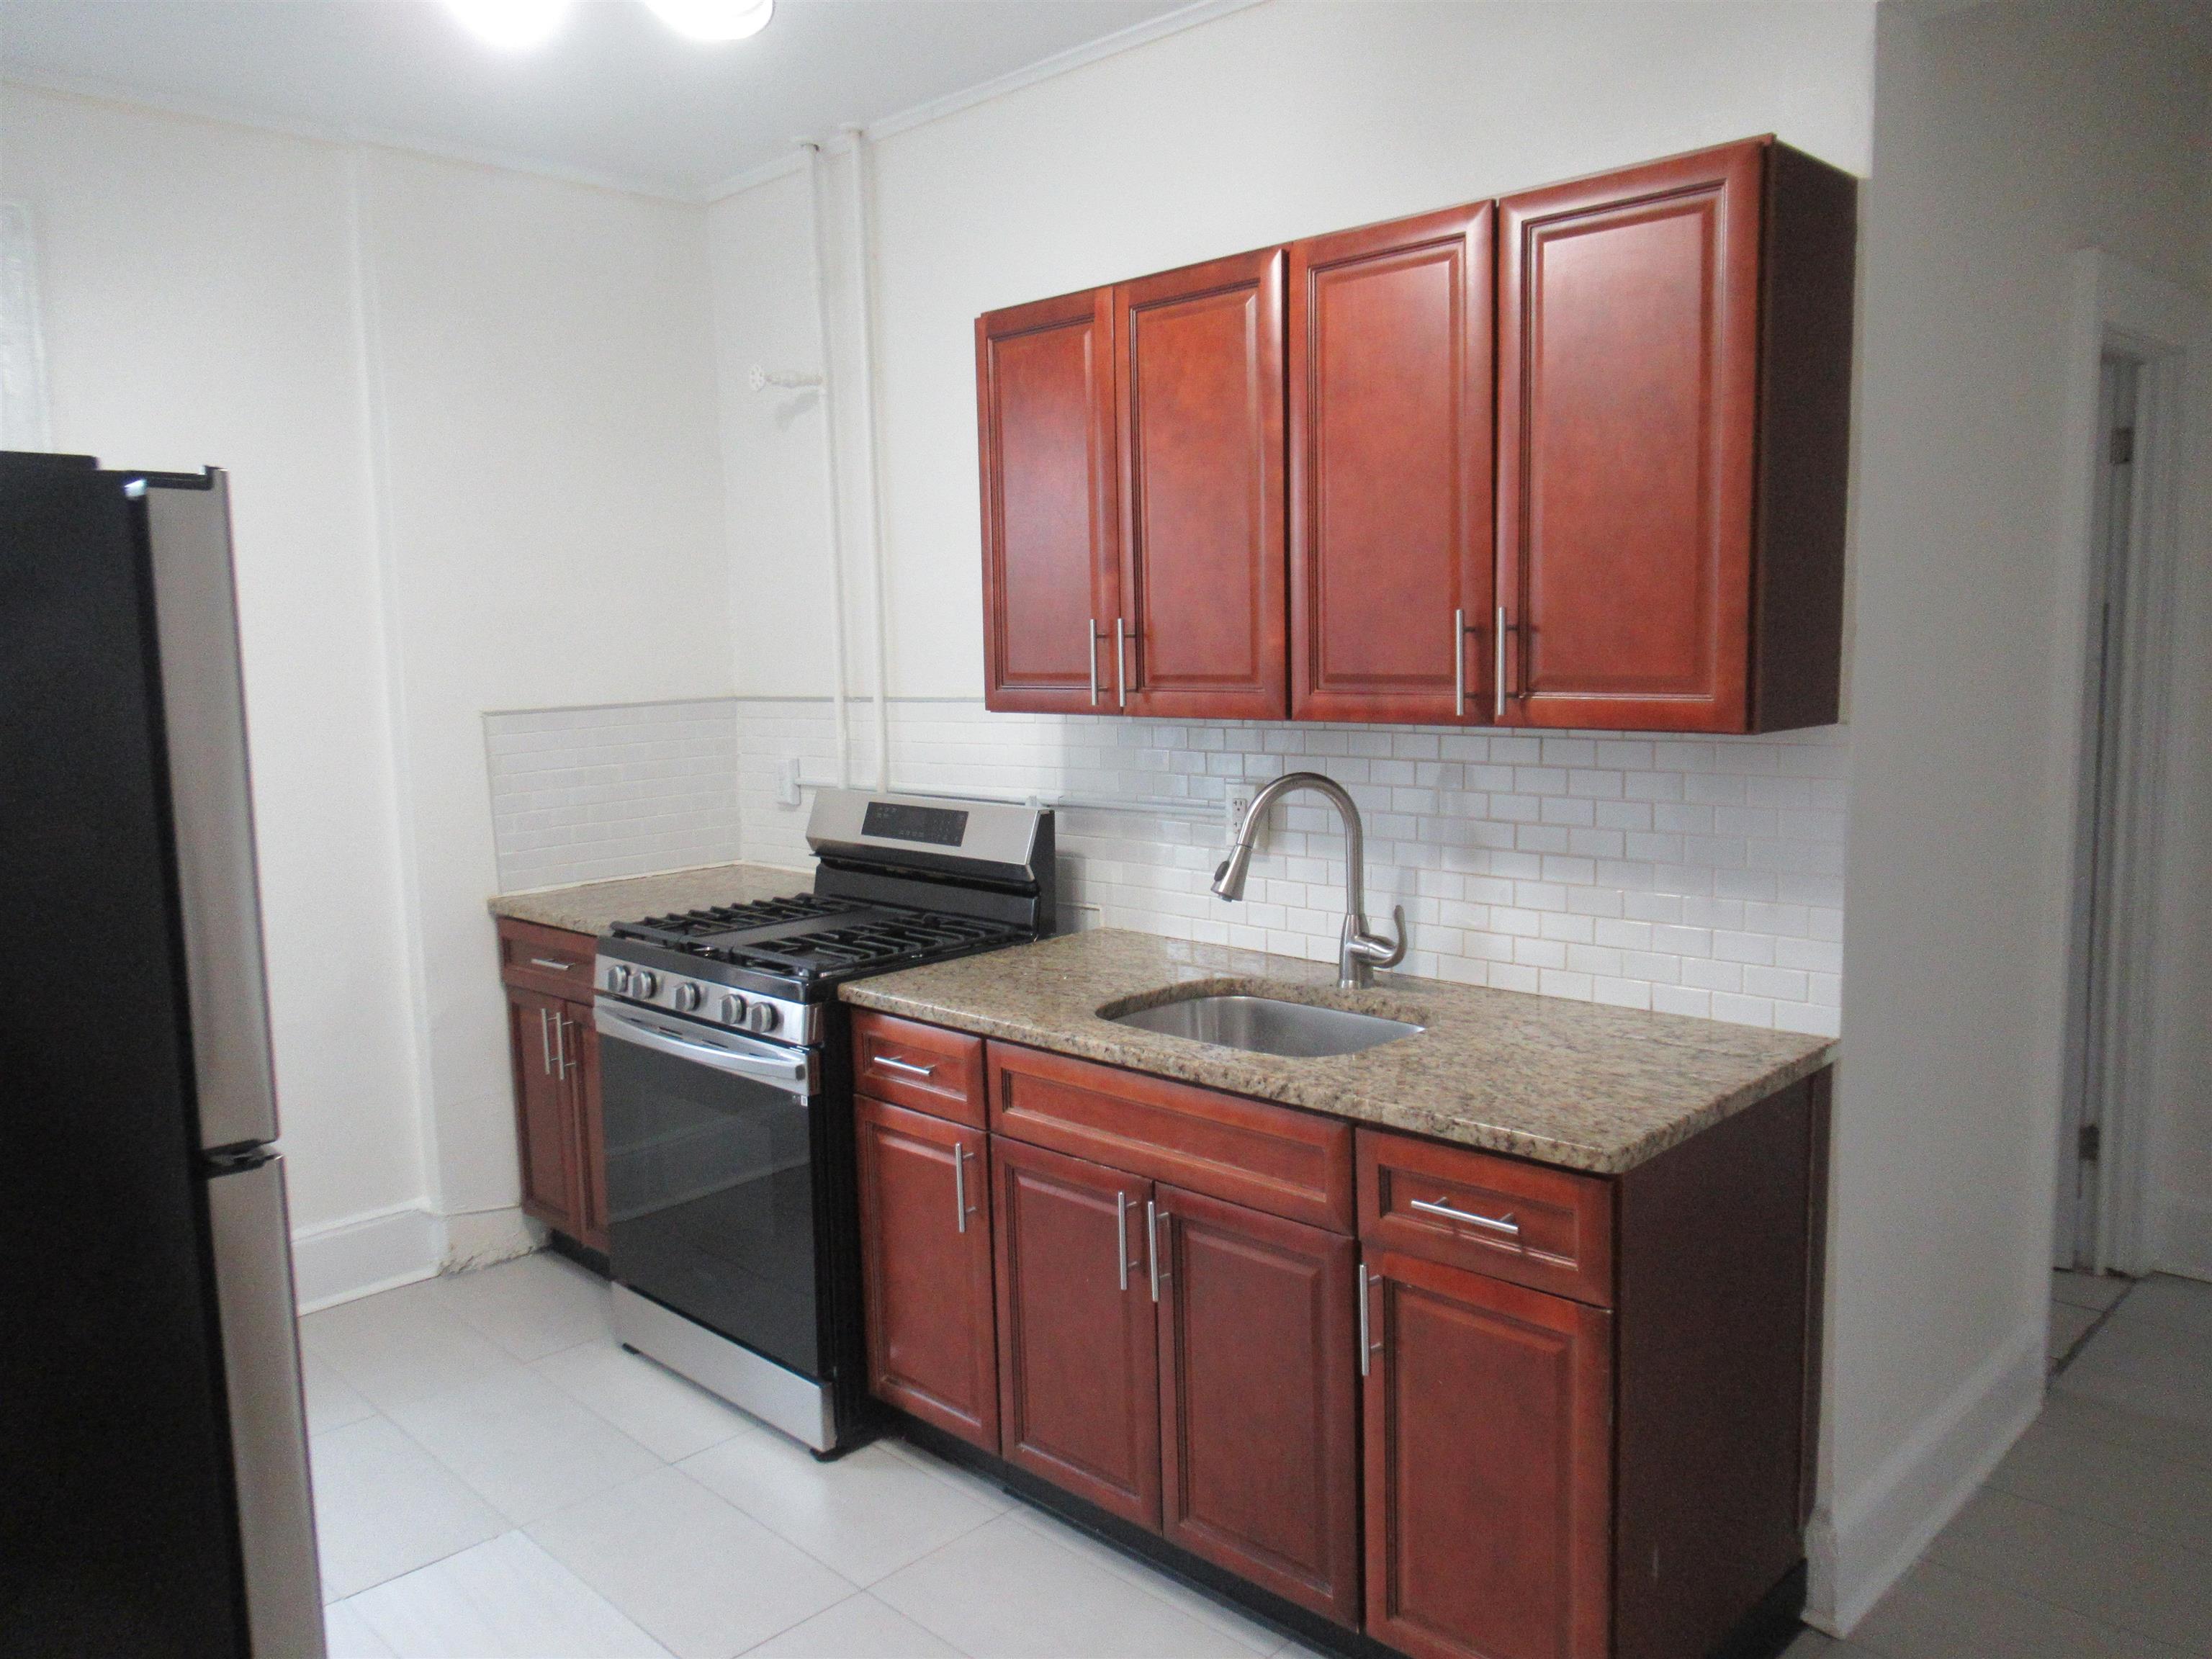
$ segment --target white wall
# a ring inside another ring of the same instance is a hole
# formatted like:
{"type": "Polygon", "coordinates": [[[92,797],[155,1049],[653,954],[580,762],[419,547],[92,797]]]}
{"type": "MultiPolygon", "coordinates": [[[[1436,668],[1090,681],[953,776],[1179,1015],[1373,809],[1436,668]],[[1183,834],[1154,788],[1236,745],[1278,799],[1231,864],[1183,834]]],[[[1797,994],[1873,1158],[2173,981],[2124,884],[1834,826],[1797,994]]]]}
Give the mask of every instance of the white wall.
{"type": "Polygon", "coordinates": [[[488,710],[727,695],[731,653],[703,210],[368,147],[340,147],[9,86],[0,117],[0,187],[38,215],[54,441],[125,465],[231,467],[279,1079],[306,1300],[522,1243],[501,994],[485,897],[497,886],[482,716],[488,710]]]}
{"type": "Polygon", "coordinates": [[[407,1000],[392,747],[386,719],[387,657],[367,450],[365,370],[358,344],[346,155],[328,147],[9,87],[0,106],[0,187],[36,214],[53,445],[126,467],[229,469],[280,1106],[295,1224],[310,1231],[419,1198],[424,1170],[407,1000]]]}
{"type": "MultiPolygon", "coordinates": [[[[1844,933],[1844,1027],[1849,1034],[1835,1162],[1829,1505],[1817,1530],[1816,1579],[1838,1624],[1856,1617],[2040,1403],[2071,799],[2068,684],[2082,647],[2062,621],[2081,554],[2059,535],[2063,450],[2069,255],[2090,244],[2202,289],[2206,69],[2148,9],[2012,4],[1936,15],[1885,6],[1880,26],[1873,184],[1867,200],[1854,561],[1853,781],[1844,933]]],[[[2167,919],[2202,940],[2206,916],[2167,919]]]]}

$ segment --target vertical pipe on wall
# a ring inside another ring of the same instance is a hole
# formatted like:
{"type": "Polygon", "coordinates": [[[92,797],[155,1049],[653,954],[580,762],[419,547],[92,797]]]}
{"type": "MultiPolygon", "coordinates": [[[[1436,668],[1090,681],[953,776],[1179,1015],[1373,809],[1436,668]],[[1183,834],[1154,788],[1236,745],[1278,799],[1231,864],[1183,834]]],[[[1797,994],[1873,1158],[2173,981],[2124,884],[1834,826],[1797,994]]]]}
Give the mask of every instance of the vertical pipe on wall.
{"type": "Polygon", "coordinates": [[[865,490],[864,505],[872,572],[876,740],[878,789],[888,793],[890,788],[890,732],[888,672],[888,573],[882,528],[881,483],[878,455],[876,382],[877,349],[874,322],[873,244],[871,231],[872,192],[869,144],[863,127],[851,125],[841,129],[850,143],[853,168],[850,196],[855,302],[860,334],[859,395],[865,490]]]}
{"type": "Polygon", "coordinates": [[[845,643],[846,612],[839,470],[837,464],[832,338],[827,288],[826,218],[823,205],[823,170],[820,146],[809,138],[799,141],[805,155],[810,198],[811,276],[822,363],[821,414],[828,501],[827,509],[832,597],[830,622],[838,787],[850,787],[851,754],[845,643]]]}

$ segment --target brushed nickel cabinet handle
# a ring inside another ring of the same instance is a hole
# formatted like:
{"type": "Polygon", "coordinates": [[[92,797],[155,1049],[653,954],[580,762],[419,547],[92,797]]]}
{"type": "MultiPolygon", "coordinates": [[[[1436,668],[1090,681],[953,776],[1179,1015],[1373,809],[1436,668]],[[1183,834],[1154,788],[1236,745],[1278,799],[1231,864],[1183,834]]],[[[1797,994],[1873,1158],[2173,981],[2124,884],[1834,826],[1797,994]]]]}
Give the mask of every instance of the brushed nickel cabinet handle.
{"type": "Polygon", "coordinates": [[[1115,674],[1118,706],[1126,709],[1127,698],[1127,633],[1125,618],[1117,617],[1115,620],[1115,674]]]}
{"type": "Polygon", "coordinates": [[[1443,1201],[1414,1199],[1408,1201],[1410,1207],[1422,1212],[1489,1230],[1510,1237],[1517,1237],[1522,1231],[1512,1213],[1496,1218],[1458,1209],[1443,1201]]]}
{"type": "Polygon", "coordinates": [[[550,1035],[548,1028],[549,1011],[542,1007],[538,1011],[540,1025],[541,1044],[541,1069],[544,1074],[549,1076],[554,1075],[553,1063],[550,1035]]]}
{"type": "Polygon", "coordinates": [[[875,1064],[893,1070],[925,1079],[933,1077],[936,1069],[934,1065],[918,1065],[887,1055],[878,1054],[875,1058],[875,1064]]]}
{"type": "Polygon", "coordinates": [[[1158,1209],[1152,1200],[1146,1202],[1146,1241],[1150,1279],[1151,1299],[1156,1304],[1160,1300],[1160,1282],[1170,1275],[1162,1267],[1158,1224],[1169,1218],[1167,1212],[1158,1209]]]}
{"type": "Polygon", "coordinates": [[[968,1154],[963,1145],[956,1144],[954,1147],[954,1164],[957,1231],[963,1236],[967,1231],[967,1219],[969,1212],[965,1196],[964,1165],[968,1154]]]}
{"type": "Polygon", "coordinates": [[[1086,653],[1089,677],[1090,704],[1096,708],[1099,702],[1101,690],[1097,659],[1098,635],[1097,620],[1095,617],[1086,618],[1086,653]]]}
{"type": "Polygon", "coordinates": [[[552,1020],[555,1049],[556,1077],[565,1079],[574,1067],[568,1056],[567,1028],[568,1022],[556,1012],[552,1020]]]}
{"type": "Polygon", "coordinates": [[[1128,1253],[1127,1218],[1132,1203],[1125,1193],[1116,1192],[1117,1265],[1118,1288],[1124,1292],[1127,1291],[1130,1263],[1128,1253]]]}
{"type": "Polygon", "coordinates": [[[569,963],[534,957],[530,959],[531,964],[551,970],[564,973],[569,970],[574,964],[569,963]]]}
{"type": "Polygon", "coordinates": [[[1503,721],[1506,696],[1506,647],[1507,609],[1502,605],[1497,607],[1493,640],[1494,668],[1493,678],[1493,702],[1494,719],[1503,721]]]}
{"type": "Polygon", "coordinates": [[[1359,1340],[1359,1374],[1364,1377],[1370,1374],[1372,1354],[1379,1350],[1381,1344],[1372,1340],[1370,1307],[1370,1273],[1364,1264],[1358,1268],[1358,1310],[1359,1340]]]}
{"type": "Polygon", "coordinates": [[[1464,608],[1454,611],[1453,634],[1454,712],[1455,717],[1464,717],[1466,711],[1466,633],[1464,608]]]}

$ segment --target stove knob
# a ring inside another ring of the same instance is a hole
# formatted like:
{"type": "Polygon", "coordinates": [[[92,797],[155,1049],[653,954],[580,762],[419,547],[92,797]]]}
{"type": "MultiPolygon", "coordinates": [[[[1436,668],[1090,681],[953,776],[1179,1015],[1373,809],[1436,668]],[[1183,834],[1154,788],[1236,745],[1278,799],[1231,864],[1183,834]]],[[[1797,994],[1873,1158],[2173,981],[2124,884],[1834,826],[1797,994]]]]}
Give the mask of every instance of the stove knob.
{"type": "Polygon", "coordinates": [[[648,1000],[656,995],[659,983],[658,975],[651,970],[639,969],[635,973],[633,988],[634,994],[648,1000]]]}
{"type": "Polygon", "coordinates": [[[746,1024],[754,1031],[764,1034],[775,1032],[781,1022],[779,1009],[766,1002],[756,1002],[751,1006],[746,1017],[746,1024]]]}
{"type": "Polygon", "coordinates": [[[726,1024],[740,1025],[744,1021],[747,1005],[736,994],[726,994],[722,997],[720,1006],[720,1018],[726,1024]]]}
{"type": "Polygon", "coordinates": [[[699,1007],[702,1000],[702,991],[696,984],[686,981],[677,986],[674,997],[674,1006],[678,1012],[688,1013],[694,1012],[699,1007]]]}
{"type": "Polygon", "coordinates": [[[607,984],[609,988],[618,994],[627,994],[630,988],[633,975],[631,969],[624,965],[617,964],[610,966],[607,971],[607,984]]]}

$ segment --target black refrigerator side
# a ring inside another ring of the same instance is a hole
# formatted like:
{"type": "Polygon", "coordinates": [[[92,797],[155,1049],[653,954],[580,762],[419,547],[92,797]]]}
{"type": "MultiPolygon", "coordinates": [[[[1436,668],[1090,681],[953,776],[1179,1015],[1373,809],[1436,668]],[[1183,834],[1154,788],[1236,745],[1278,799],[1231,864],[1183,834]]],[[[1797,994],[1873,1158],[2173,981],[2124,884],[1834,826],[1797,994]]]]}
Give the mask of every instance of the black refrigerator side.
{"type": "Polygon", "coordinates": [[[6,1340],[1,1342],[0,1652],[320,1655],[323,1644],[284,1217],[263,1000],[223,479],[106,473],[82,459],[0,456],[0,1133],[4,1133],[6,1340]]]}

